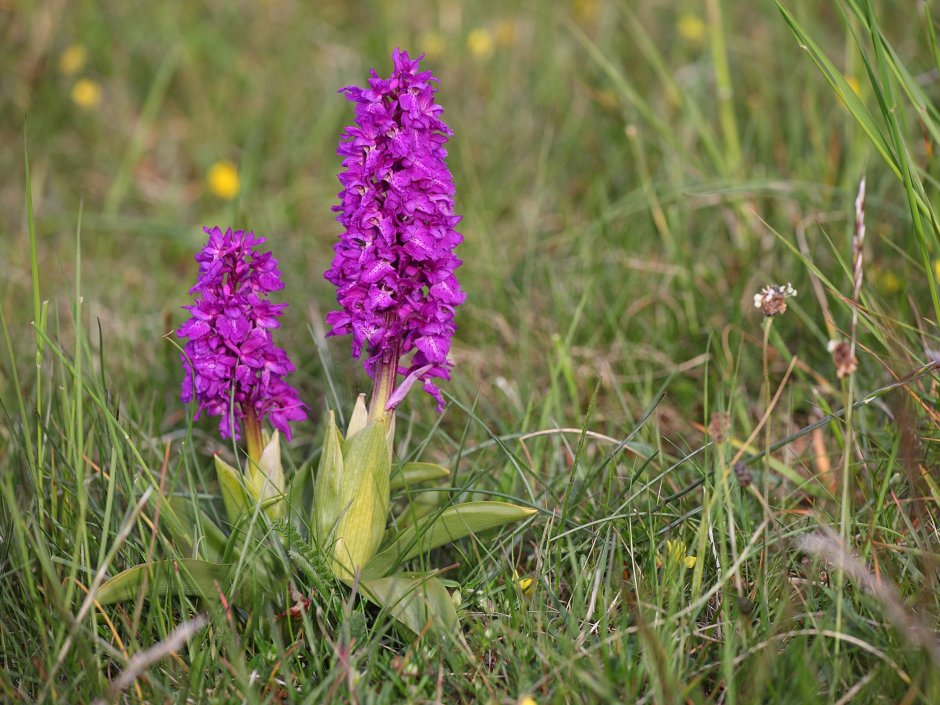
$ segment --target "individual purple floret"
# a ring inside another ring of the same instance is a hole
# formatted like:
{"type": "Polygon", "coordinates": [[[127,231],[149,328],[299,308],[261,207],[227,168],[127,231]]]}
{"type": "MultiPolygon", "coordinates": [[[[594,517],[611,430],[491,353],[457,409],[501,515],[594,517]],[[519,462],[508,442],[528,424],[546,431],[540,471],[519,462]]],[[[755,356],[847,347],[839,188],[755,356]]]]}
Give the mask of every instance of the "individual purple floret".
{"type": "Polygon", "coordinates": [[[196,399],[198,403],[197,417],[204,411],[213,416],[220,416],[219,430],[223,437],[230,437],[234,426],[236,435],[247,423],[249,435],[260,434],[260,425],[266,417],[288,440],[292,436],[289,422],[306,420],[305,405],[300,401],[297,391],[282,379],[295,369],[285,352],[273,344],[271,330],[278,327],[285,304],[273,304],[267,300],[268,294],[284,287],[275,260],[270,252],[260,253],[253,249],[266,240],[240,230],[223,232],[218,227],[203,229],[210,236],[207,244],[195,258],[199,265],[198,281],[189,293],[200,295],[192,306],[185,306],[192,316],[177,331],[178,336],[189,339],[181,357],[185,373],[181,388],[181,398],[184,404],[196,399]],[[234,423],[229,410],[234,411],[234,423]]]}
{"type": "Polygon", "coordinates": [[[324,277],[338,287],[337,300],[342,309],[327,314],[330,335],[353,334],[352,355],[361,359],[365,350],[364,368],[379,383],[379,377],[388,373],[391,378],[383,393],[386,400],[399,373],[420,380],[442,408],[443,398],[433,379],[450,379],[451,360],[447,359],[454,330],[454,308],[466,299],[453,273],[461,265],[453,250],[464,238],[454,230],[461,217],[454,215],[454,188],[444,146],[452,132],[440,118],[443,109],[434,102],[436,80],[430,72],[418,72],[419,59],[411,60],[407,53],[397,48],[393,53],[394,69],[390,79],[381,78],[372,70],[368,88],[346,87],[342,91],[355,105],[356,124],[345,129],[338,148],[345,171],[339,174],[341,203],[333,207],[344,230],[334,248],[336,257],[324,277]]]}

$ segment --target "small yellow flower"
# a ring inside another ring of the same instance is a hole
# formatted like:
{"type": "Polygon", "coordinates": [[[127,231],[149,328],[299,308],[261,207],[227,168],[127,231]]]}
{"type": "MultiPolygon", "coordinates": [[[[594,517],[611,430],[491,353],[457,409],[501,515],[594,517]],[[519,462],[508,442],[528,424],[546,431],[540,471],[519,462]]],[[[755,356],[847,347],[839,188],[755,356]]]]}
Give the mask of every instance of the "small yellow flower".
{"type": "Polygon", "coordinates": [[[207,181],[209,189],[214,195],[222,199],[231,200],[237,196],[240,190],[240,178],[236,165],[229,161],[224,160],[214,163],[211,167],[207,176],[207,181]]]}
{"type": "Polygon", "coordinates": [[[87,50],[82,44],[74,44],[67,47],[60,56],[59,61],[59,69],[62,74],[66,76],[73,76],[83,69],[87,60],[87,50]]]}
{"type": "Polygon", "coordinates": [[[888,270],[884,270],[877,273],[876,278],[876,284],[881,291],[886,294],[893,294],[898,292],[902,287],[902,283],[899,277],[892,271],[888,270]]]}
{"type": "Polygon", "coordinates": [[[73,102],[80,107],[84,109],[94,109],[100,104],[102,92],[101,86],[92,80],[83,78],[78,80],[73,87],[70,94],[73,102]]]}
{"type": "MultiPolygon", "coordinates": [[[[667,557],[670,565],[677,565],[681,564],[689,569],[694,568],[696,561],[696,557],[687,555],[687,547],[684,542],[676,540],[666,540],[667,557]]],[[[658,555],[656,561],[657,567],[663,568],[664,563],[662,557],[658,555]]]]}
{"type": "Polygon", "coordinates": [[[680,36],[689,43],[698,44],[704,40],[706,33],[706,26],[703,20],[695,14],[687,13],[678,18],[677,29],[680,36]]]}
{"type": "Polygon", "coordinates": [[[516,21],[512,19],[503,19],[498,22],[495,29],[496,43],[501,46],[508,46],[513,44],[516,40],[518,34],[516,21]]]}
{"type": "Polygon", "coordinates": [[[518,701],[518,705],[538,705],[537,701],[530,695],[526,695],[521,697],[518,701]]]}
{"type": "Polygon", "coordinates": [[[592,22],[597,19],[599,12],[599,0],[574,0],[575,12],[578,18],[585,22],[592,22]]]}
{"type": "Polygon", "coordinates": [[[494,48],[494,40],[490,31],[485,28],[478,28],[471,31],[467,38],[467,46],[473,56],[480,60],[486,60],[493,54],[494,48]]]}
{"type": "Polygon", "coordinates": [[[428,58],[432,59],[442,55],[445,48],[445,41],[443,36],[439,32],[432,30],[428,30],[420,35],[418,39],[418,48],[426,54],[428,58]]]}
{"type": "Polygon", "coordinates": [[[519,572],[513,571],[513,580],[525,596],[531,596],[534,584],[534,579],[530,577],[521,578],[518,573],[519,572]]]}

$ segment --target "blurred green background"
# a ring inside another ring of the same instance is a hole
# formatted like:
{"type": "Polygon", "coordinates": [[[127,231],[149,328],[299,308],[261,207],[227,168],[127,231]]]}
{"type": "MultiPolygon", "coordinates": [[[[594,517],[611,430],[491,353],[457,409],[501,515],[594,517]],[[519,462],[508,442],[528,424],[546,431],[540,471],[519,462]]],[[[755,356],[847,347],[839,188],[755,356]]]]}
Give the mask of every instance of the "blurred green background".
{"type": "MultiPolygon", "coordinates": [[[[669,373],[687,362],[693,379],[709,336],[743,319],[753,327],[750,297],[759,287],[778,279],[801,280],[800,269],[763,222],[787,234],[804,218],[834,217],[832,237],[843,250],[852,194],[872,155],[844,108],[810,64],[770,5],[732,4],[716,18],[702,2],[297,2],[25,3],[6,0],[1,5],[0,123],[4,252],[1,300],[11,325],[20,331],[31,320],[22,149],[24,130],[30,147],[43,296],[62,314],[74,274],[74,238],[81,202],[85,308],[100,324],[114,373],[139,394],[174,388],[176,352],[161,338],[180,322],[204,225],[245,227],[266,236],[287,277],[284,341],[301,366],[300,385],[315,408],[323,394],[323,376],[308,333],[332,304],[332,292],[322,279],[338,229],[330,209],[337,192],[335,142],[353,113],[337,89],[364,80],[370,67],[388,73],[392,47],[427,53],[425,65],[441,78],[439,99],[456,134],[450,148],[464,235],[462,280],[470,298],[459,318],[456,389],[522,412],[552,366],[564,364],[573,397],[552,413],[568,418],[598,376],[620,392],[620,406],[634,407],[630,380],[669,373]],[[237,171],[237,195],[229,173],[213,193],[212,167],[227,162],[237,171]],[[718,26],[730,69],[726,80],[715,57],[713,28],[718,26]],[[143,365],[149,374],[123,376],[125,368],[143,365]]],[[[853,82],[864,91],[838,9],[798,2],[853,82]]],[[[817,310],[804,334],[817,339],[812,355],[827,356],[817,310]]],[[[894,255],[886,282],[894,294],[905,278],[903,261],[894,255]]],[[[894,25],[901,46],[922,41],[913,22],[894,25]]],[[[872,225],[874,248],[883,234],[904,250],[904,233],[872,225]]],[[[351,372],[342,341],[328,346],[340,369],[351,372]]],[[[876,168],[868,179],[871,202],[886,188],[876,168]]]]}

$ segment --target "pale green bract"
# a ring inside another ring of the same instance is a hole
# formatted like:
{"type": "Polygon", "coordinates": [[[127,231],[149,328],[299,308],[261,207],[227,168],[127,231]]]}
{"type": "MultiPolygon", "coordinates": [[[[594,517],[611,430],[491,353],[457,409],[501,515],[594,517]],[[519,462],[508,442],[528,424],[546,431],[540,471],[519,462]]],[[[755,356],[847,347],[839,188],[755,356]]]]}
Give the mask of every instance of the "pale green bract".
{"type": "Polygon", "coordinates": [[[333,529],[338,522],[342,505],[343,457],[342,453],[343,439],[336,425],[334,411],[329,411],[314,489],[314,502],[310,517],[310,526],[314,528],[317,541],[321,546],[325,546],[333,529]]]}
{"type": "Polygon", "coordinates": [[[260,504],[270,519],[280,519],[287,515],[284,474],[281,462],[279,432],[275,431],[266,441],[263,451],[257,463],[247,459],[248,471],[245,476],[226,462],[217,453],[213,458],[229,524],[234,526],[251,514],[256,504],[260,504]]]}
{"type": "MultiPolygon", "coordinates": [[[[387,520],[390,494],[389,481],[391,468],[384,420],[379,418],[369,422],[363,429],[342,443],[342,460],[336,464],[334,455],[321,469],[321,476],[317,478],[317,486],[326,486],[327,492],[314,498],[317,516],[326,516],[327,520],[319,524],[321,547],[332,556],[331,568],[335,576],[347,583],[351,582],[357,573],[375,554],[382,540],[387,520]],[[341,476],[338,482],[331,476],[338,471],[341,476]],[[331,525],[328,520],[337,518],[331,525]]],[[[339,431],[327,428],[328,438],[339,431]]]]}

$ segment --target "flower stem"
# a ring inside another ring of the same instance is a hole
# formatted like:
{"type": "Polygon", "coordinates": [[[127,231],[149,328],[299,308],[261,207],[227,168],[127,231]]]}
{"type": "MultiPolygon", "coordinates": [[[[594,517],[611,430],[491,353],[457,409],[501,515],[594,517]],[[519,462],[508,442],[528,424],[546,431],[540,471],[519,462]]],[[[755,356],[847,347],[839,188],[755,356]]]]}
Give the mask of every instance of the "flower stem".
{"type": "Polygon", "coordinates": [[[244,429],[249,461],[256,465],[259,463],[263,449],[263,443],[261,430],[261,426],[253,410],[249,405],[244,408],[245,415],[243,419],[243,427],[244,429]]]}
{"type": "MultiPolygon", "coordinates": [[[[845,392],[845,422],[844,443],[841,478],[841,498],[839,532],[843,550],[849,551],[849,540],[850,518],[852,514],[852,498],[851,494],[852,472],[851,458],[854,442],[853,410],[854,404],[854,376],[850,375],[843,382],[843,388],[845,392]]],[[[842,629],[845,577],[844,566],[840,563],[837,567],[835,583],[836,595],[836,631],[842,629]]],[[[834,656],[839,657],[840,650],[837,645],[834,651],[834,656]]],[[[836,660],[836,667],[841,669],[842,660],[836,660]]]]}
{"type": "Polygon", "coordinates": [[[375,375],[372,396],[370,401],[369,414],[370,419],[375,419],[386,413],[386,407],[388,400],[394,389],[398,374],[399,357],[399,349],[397,345],[393,349],[388,350],[377,367],[375,375]]]}

